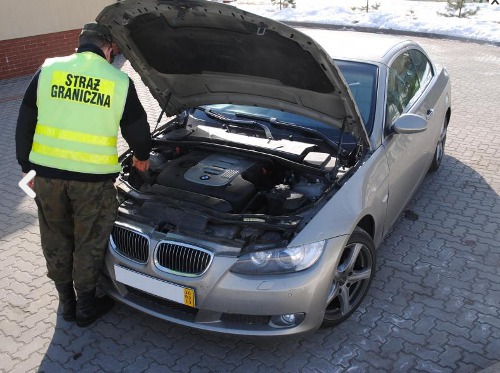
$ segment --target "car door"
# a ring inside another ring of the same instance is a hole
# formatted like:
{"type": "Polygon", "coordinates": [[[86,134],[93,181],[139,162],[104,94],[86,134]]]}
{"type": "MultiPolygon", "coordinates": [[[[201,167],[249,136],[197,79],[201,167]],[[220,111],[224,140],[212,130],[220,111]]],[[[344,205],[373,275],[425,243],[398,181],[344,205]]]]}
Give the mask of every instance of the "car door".
{"type": "Polygon", "coordinates": [[[386,108],[386,134],[382,145],[385,147],[390,171],[389,182],[388,210],[385,227],[390,227],[406,205],[427,171],[430,157],[434,147],[430,140],[428,131],[429,127],[434,127],[433,111],[434,103],[426,97],[433,78],[433,71],[432,66],[425,55],[417,49],[406,49],[394,58],[388,69],[386,108]],[[420,133],[406,134],[397,134],[391,131],[392,124],[402,115],[410,112],[428,120],[428,129],[420,133]]]}

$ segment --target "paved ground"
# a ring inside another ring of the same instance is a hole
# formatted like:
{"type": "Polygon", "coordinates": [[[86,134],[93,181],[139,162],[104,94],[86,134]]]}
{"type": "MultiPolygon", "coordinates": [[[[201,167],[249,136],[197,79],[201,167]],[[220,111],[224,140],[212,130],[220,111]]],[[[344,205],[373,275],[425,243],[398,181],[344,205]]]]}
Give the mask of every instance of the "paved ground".
{"type": "MultiPolygon", "coordinates": [[[[142,372],[382,372],[476,372],[500,361],[500,146],[500,48],[445,40],[418,39],[436,60],[447,65],[453,80],[453,110],[445,158],[439,172],[426,178],[420,190],[408,207],[408,211],[378,250],[378,272],[363,306],[348,321],[334,329],[322,330],[306,337],[281,340],[256,340],[202,333],[173,325],[139,313],[125,306],[118,306],[109,314],[88,329],[81,329],[57,316],[57,294],[45,274],[44,260],[40,250],[35,204],[16,187],[21,173],[15,160],[14,129],[21,96],[30,78],[0,81],[0,154],[4,155],[0,168],[0,330],[0,372],[142,372]]],[[[146,102],[148,96],[144,91],[141,95],[154,124],[158,109],[156,104],[146,102]]]]}

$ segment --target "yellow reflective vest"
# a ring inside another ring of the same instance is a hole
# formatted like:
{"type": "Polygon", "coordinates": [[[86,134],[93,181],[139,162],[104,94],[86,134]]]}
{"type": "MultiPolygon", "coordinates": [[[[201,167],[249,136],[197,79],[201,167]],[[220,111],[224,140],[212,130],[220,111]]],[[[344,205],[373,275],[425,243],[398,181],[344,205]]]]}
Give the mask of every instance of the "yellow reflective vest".
{"type": "Polygon", "coordinates": [[[111,65],[102,57],[92,52],[83,52],[64,57],[52,58],[45,61],[40,72],[37,91],[38,120],[36,125],[33,143],[29,158],[30,162],[39,165],[69,171],[93,174],[104,174],[120,172],[117,150],[117,137],[128,91],[129,79],[127,75],[111,65]]]}

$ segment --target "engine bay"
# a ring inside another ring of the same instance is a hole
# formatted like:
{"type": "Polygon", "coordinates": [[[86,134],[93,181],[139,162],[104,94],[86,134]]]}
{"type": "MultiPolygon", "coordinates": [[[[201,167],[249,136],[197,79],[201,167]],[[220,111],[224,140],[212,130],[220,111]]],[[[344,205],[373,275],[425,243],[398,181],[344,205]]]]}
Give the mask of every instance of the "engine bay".
{"type": "Polygon", "coordinates": [[[153,149],[150,155],[150,169],[146,172],[140,172],[132,166],[132,155],[130,151],[123,156],[121,173],[118,188],[122,203],[119,210],[121,216],[135,222],[142,221],[156,230],[166,232],[183,232],[193,236],[210,236],[242,243],[247,248],[256,245],[286,243],[316,212],[340,186],[355,167],[357,156],[352,160],[345,154],[336,156],[336,150],[317,137],[295,136],[266,137],[265,132],[258,129],[250,134],[240,128],[211,126],[199,121],[183,121],[178,119],[169,122],[170,128],[160,130],[153,135],[153,149]]]}
{"type": "Polygon", "coordinates": [[[317,202],[333,184],[328,178],[324,166],[335,162],[326,155],[313,154],[301,167],[311,169],[310,173],[283,164],[269,156],[252,156],[194,149],[186,151],[178,147],[161,151],[157,149],[151,153],[150,160],[151,165],[148,174],[141,174],[129,165],[125,166],[122,179],[126,181],[135,189],[143,193],[168,196],[181,200],[194,203],[214,210],[220,213],[243,214],[262,214],[275,216],[295,214],[317,202]],[[313,158],[323,158],[323,166],[312,166],[313,158]]]}

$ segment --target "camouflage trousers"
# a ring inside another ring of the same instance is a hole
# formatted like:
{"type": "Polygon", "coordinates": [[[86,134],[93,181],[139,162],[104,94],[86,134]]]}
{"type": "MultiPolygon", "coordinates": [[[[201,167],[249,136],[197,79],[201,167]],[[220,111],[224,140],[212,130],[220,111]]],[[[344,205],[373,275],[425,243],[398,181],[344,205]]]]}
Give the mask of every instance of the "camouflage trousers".
{"type": "Polygon", "coordinates": [[[66,283],[73,282],[76,289],[82,291],[91,290],[97,286],[107,247],[108,240],[116,217],[118,204],[116,197],[116,190],[112,181],[98,182],[87,182],[42,178],[36,176],[34,186],[36,194],[35,200],[38,207],[39,226],[43,253],[46,260],[48,275],[55,283],[66,283]]]}

